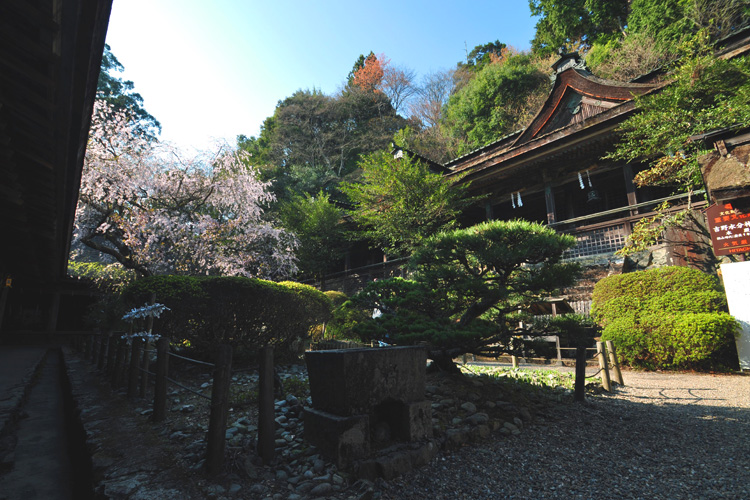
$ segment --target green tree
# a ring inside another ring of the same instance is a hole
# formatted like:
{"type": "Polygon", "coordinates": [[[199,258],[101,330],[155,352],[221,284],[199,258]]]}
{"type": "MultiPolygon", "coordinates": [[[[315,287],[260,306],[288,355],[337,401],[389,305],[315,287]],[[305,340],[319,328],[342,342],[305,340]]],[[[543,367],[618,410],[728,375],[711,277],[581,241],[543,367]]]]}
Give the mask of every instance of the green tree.
{"type": "MultiPolygon", "coordinates": [[[[687,140],[690,136],[750,121],[750,57],[744,56],[729,60],[717,58],[709,51],[705,41],[706,34],[703,30],[696,39],[697,53],[683,58],[671,73],[672,83],[660,92],[635,99],[640,112],[622,123],[623,138],[607,157],[627,161],[650,160],[650,167],[637,175],[635,181],[638,186],[655,185],[672,185],[681,191],[690,193],[701,184],[700,170],[697,158],[701,151],[699,144],[687,140]]],[[[656,217],[645,220],[636,226],[627,246],[620,252],[625,254],[640,250],[655,242],[662,229],[682,224],[686,214],[669,214],[665,205],[656,217]]]]}
{"type": "Polygon", "coordinates": [[[524,310],[528,305],[554,293],[558,288],[572,284],[579,271],[577,263],[561,263],[562,253],[576,243],[572,236],[559,234],[546,226],[521,220],[487,222],[469,228],[440,233],[427,239],[411,258],[409,266],[413,274],[410,280],[394,279],[371,283],[356,299],[360,303],[382,312],[374,321],[359,323],[358,329],[362,336],[400,345],[406,345],[427,342],[431,357],[443,370],[456,371],[452,359],[463,353],[494,356],[520,347],[520,339],[513,346],[512,337],[534,333],[518,324],[524,310]]]}
{"type": "Polygon", "coordinates": [[[317,194],[321,189],[336,197],[338,183],[354,172],[360,156],[386,147],[396,132],[406,124],[406,120],[396,114],[385,93],[352,85],[337,96],[328,96],[317,90],[300,90],[278,103],[273,116],[265,120],[259,138],[239,136],[238,145],[252,155],[254,165],[258,168],[262,180],[273,181],[273,191],[279,201],[288,200],[295,193],[317,194]]]}
{"type": "Polygon", "coordinates": [[[457,65],[458,69],[463,68],[473,71],[481,70],[485,66],[491,63],[494,57],[502,57],[504,50],[507,50],[507,45],[496,40],[496,41],[475,46],[467,55],[467,62],[459,62],[457,65]]]}
{"type": "Polygon", "coordinates": [[[574,45],[580,44],[587,47],[604,35],[620,32],[624,29],[627,14],[628,2],[624,0],[528,0],[532,16],[539,16],[536,26],[536,32],[532,44],[532,48],[536,53],[543,54],[553,53],[563,46],[569,49],[574,45]]]}
{"type": "Polygon", "coordinates": [[[469,201],[463,199],[465,187],[456,186],[442,174],[431,171],[427,164],[406,154],[399,159],[386,152],[379,152],[365,156],[359,163],[362,173],[360,181],[342,183],[341,188],[355,206],[350,212],[353,221],[363,230],[363,236],[371,240],[388,254],[397,256],[412,253],[430,235],[453,226],[461,210],[469,201]]]}
{"type": "Polygon", "coordinates": [[[305,193],[295,195],[280,205],[280,217],[285,228],[295,233],[299,241],[299,246],[296,252],[298,260],[298,266],[302,274],[320,278],[332,269],[334,265],[342,259],[347,243],[343,220],[343,212],[332,201],[329,194],[321,191],[315,196],[305,193]]]}
{"type": "Polygon", "coordinates": [[[710,53],[704,51],[696,55],[683,58],[671,74],[673,82],[660,92],[635,98],[640,112],[624,122],[621,128],[624,132],[623,139],[608,157],[626,161],[651,160],[651,168],[640,173],[636,178],[636,184],[643,185],[679,184],[685,190],[695,187],[700,180],[698,164],[696,158],[700,146],[687,140],[690,136],[741,123],[747,123],[750,118],[750,58],[746,56],[730,60],[716,58],[710,53]]]}
{"type": "Polygon", "coordinates": [[[490,143],[524,125],[538,110],[539,99],[533,99],[533,96],[546,95],[549,88],[549,78],[534,65],[531,56],[519,54],[508,57],[497,63],[487,65],[478,72],[476,76],[457,92],[451,96],[445,108],[444,124],[453,136],[461,142],[458,153],[462,154],[490,143]]]}
{"type": "Polygon", "coordinates": [[[142,96],[134,90],[134,85],[132,81],[124,81],[115,74],[123,71],[124,67],[111,51],[110,45],[105,44],[97,87],[97,98],[105,101],[110,105],[113,112],[126,111],[138,125],[140,131],[153,138],[161,132],[161,125],[153,116],[144,109],[142,96]]]}

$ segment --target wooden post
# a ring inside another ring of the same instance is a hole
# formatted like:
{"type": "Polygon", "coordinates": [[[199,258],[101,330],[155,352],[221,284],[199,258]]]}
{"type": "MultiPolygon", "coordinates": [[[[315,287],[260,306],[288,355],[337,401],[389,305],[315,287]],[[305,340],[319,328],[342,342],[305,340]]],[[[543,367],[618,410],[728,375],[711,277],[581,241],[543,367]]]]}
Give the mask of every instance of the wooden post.
{"type": "Polygon", "coordinates": [[[84,359],[88,360],[92,357],[93,347],[95,340],[95,336],[92,334],[85,336],[85,349],[83,355],[84,359]]]}
{"type": "Polygon", "coordinates": [[[106,374],[111,375],[114,370],[116,356],[117,346],[117,340],[114,334],[110,334],[108,340],[107,359],[106,370],[106,374]]]}
{"type": "Polygon", "coordinates": [[[1,289],[0,290],[0,332],[2,331],[2,327],[6,305],[10,287],[11,287],[11,280],[10,276],[3,278],[4,282],[0,284],[1,289]]]}
{"type": "Polygon", "coordinates": [[[556,223],[556,214],[554,193],[550,184],[546,184],[545,187],[545,201],[547,213],[547,220],[548,224],[556,223]]]}
{"type": "Polygon", "coordinates": [[[625,385],[623,379],[618,360],[615,347],[612,341],[606,341],[606,346],[609,356],[609,360],[612,366],[614,374],[615,382],[620,385],[625,385]]]}
{"type": "Polygon", "coordinates": [[[116,340],[116,349],[114,367],[111,374],[111,384],[114,389],[117,389],[121,384],[121,376],[125,365],[126,349],[126,340],[120,336],[116,340]]]}
{"type": "Polygon", "coordinates": [[[586,374],[585,376],[586,366],[586,348],[579,345],[576,349],[575,380],[574,401],[579,402],[583,402],[585,399],[585,382],[586,374]]]}
{"type": "Polygon", "coordinates": [[[104,367],[105,360],[107,356],[108,347],[111,334],[102,334],[101,339],[101,344],[99,349],[97,366],[99,371],[103,371],[104,367]]]}
{"type": "Polygon", "coordinates": [[[608,392],[611,392],[611,386],[609,374],[608,364],[606,354],[606,350],[605,346],[603,342],[597,342],[597,351],[601,373],[601,377],[603,389],[608,392]]]}
{"type": "Polygon", "coordinates": [[[214,370],[210,413],[207,437],[206,468],[207,473],[213,476],[218,474],[223,470],[225,446],[225,438],[229,405],[229,400],[231,377],[232,349],[230,345],[219,345],[214,370]]]}
{"type": "Polygon", "coordinates": [[[155,376],[155,384],[153,408],[153,421],[158,422],[164,420],[166,415],[166,402],[167,386],[168,364],[168,352],[169,340],[165,337],[160,337],[156,344],[157,352],[157,356],[155,376]]]}
{"type": "Polygon", "coordinates": [[[145,398],[146,396],[149,379],[150,361],[150,357],[148,352],[149,348],[149,342],[148,338],[144,338],[142,358],[141,367],[143,371],[142,374],[140,388],[140,397],[145,398]]]}
{"type": "MultiPolygon", "coordinates": [[[[154,316],[150,314],[146,319],[146,331],[150,334],[152,333],[154,316]]],[[[148,303],[149,305],[153,305],[155,303],[156,297],[155,293],[152,292],[149,297],[148,303]]]]}
{"type": "Polygon", "coordinates": [[[90,362],[94,364],[98,361],[98,355],[101,344],[101,334],[97,334],[92,336],[92,349],[89,357],[90,362]]]}
{"type": "Polygon", "coordinates": [[[275,447],[274,377],[273,362],[273,347],[265,347],[260,349],[259,364],[259,392],[258,441],[258,453],[266,465],[274,459],[275,447]]]}
{"type": "Polygon", "coordinates": [[[139,372],[140,350],[143,343],[143,337],[132,337],[131,342],[131,351],[129,367],[129,371],[127,395],[130,399],[137,395],[138,389],[139,372]]]}
{"type": "Polygon", "coordinates": [[[511,355],[512,367],[513,369],[518,368],[518,357],[515,355],[511,355]]]}
{"type": "Polygon", "coordinates": [[[57,327],[59,313],[60,299],[60,295],[59,291],[55,291],[52,296],[48,318],[47,323],[47,333],[53,333],[56,331],[57,327]]]}
{"type": "Polygon", "coordinates": [[[559,336],[555,336],[555,340],[557,356],[557,363],[555,363],[559,366],[563,365],[561,353],[561,349],[559,336]]]}

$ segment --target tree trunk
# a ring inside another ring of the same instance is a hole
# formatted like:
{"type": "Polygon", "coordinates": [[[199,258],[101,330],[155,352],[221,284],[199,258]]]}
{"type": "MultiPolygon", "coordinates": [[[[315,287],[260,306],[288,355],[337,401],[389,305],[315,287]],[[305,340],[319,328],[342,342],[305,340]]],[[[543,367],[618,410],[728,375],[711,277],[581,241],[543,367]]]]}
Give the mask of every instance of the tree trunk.
{"type": "Polygon", "coordinates": [[[428,357],[433,361],[432,366],[435,370],[446,373],[457,374],[461,374],[460,370],[453,360],[451,353],[444,351],[430,351],[428,357]]]}

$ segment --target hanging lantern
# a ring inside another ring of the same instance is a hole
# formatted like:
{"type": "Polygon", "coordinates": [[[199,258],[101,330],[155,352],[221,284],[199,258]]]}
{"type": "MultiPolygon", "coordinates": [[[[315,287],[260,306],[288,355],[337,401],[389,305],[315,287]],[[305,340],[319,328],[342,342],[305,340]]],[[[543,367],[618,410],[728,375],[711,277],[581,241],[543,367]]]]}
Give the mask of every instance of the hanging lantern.
{"type": "Polygon", "coordinates": [[[587,203],[593,203],[601,200],[601,197],[599,191],[595,189],[591,189],[587,194],[587,203]]]}

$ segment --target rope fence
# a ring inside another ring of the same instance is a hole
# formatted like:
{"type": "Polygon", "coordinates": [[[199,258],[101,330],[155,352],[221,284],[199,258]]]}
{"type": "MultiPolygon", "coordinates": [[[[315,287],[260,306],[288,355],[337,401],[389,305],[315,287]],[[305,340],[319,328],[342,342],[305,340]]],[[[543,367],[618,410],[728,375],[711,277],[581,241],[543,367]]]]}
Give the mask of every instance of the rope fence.
{"type": "Polygon", "coordinates": [[[210,401],[209,426],[207,436],[205,468],[208,475],[216,475],[223,469],[231,377],[232,348],[226,344],[217,346],[216,364],[186,357],[169,351],[169,340],[163,336],[156,341],[156,348],[149,349],[149,342],[146,338],[137,336],[130,338],[121,333],[93,333],[74,337],[73,344],[87,360],[94,364],[102,375],[109,378],[113,389],[119,389],[127,383],[127,397],[132,398],[138,396],[145,399],[148,385],[153,385],[153,404],[152,421],[159,422],[166,419],[167,385],[171,384],[210,401]],[[188,386],[169,376],[169,357],[212,369],[213,373],[211,395],[209,396],[194,388],[188,386]],[[156,357],[153,372],[151,367],[155,353],[156,357]]]}

